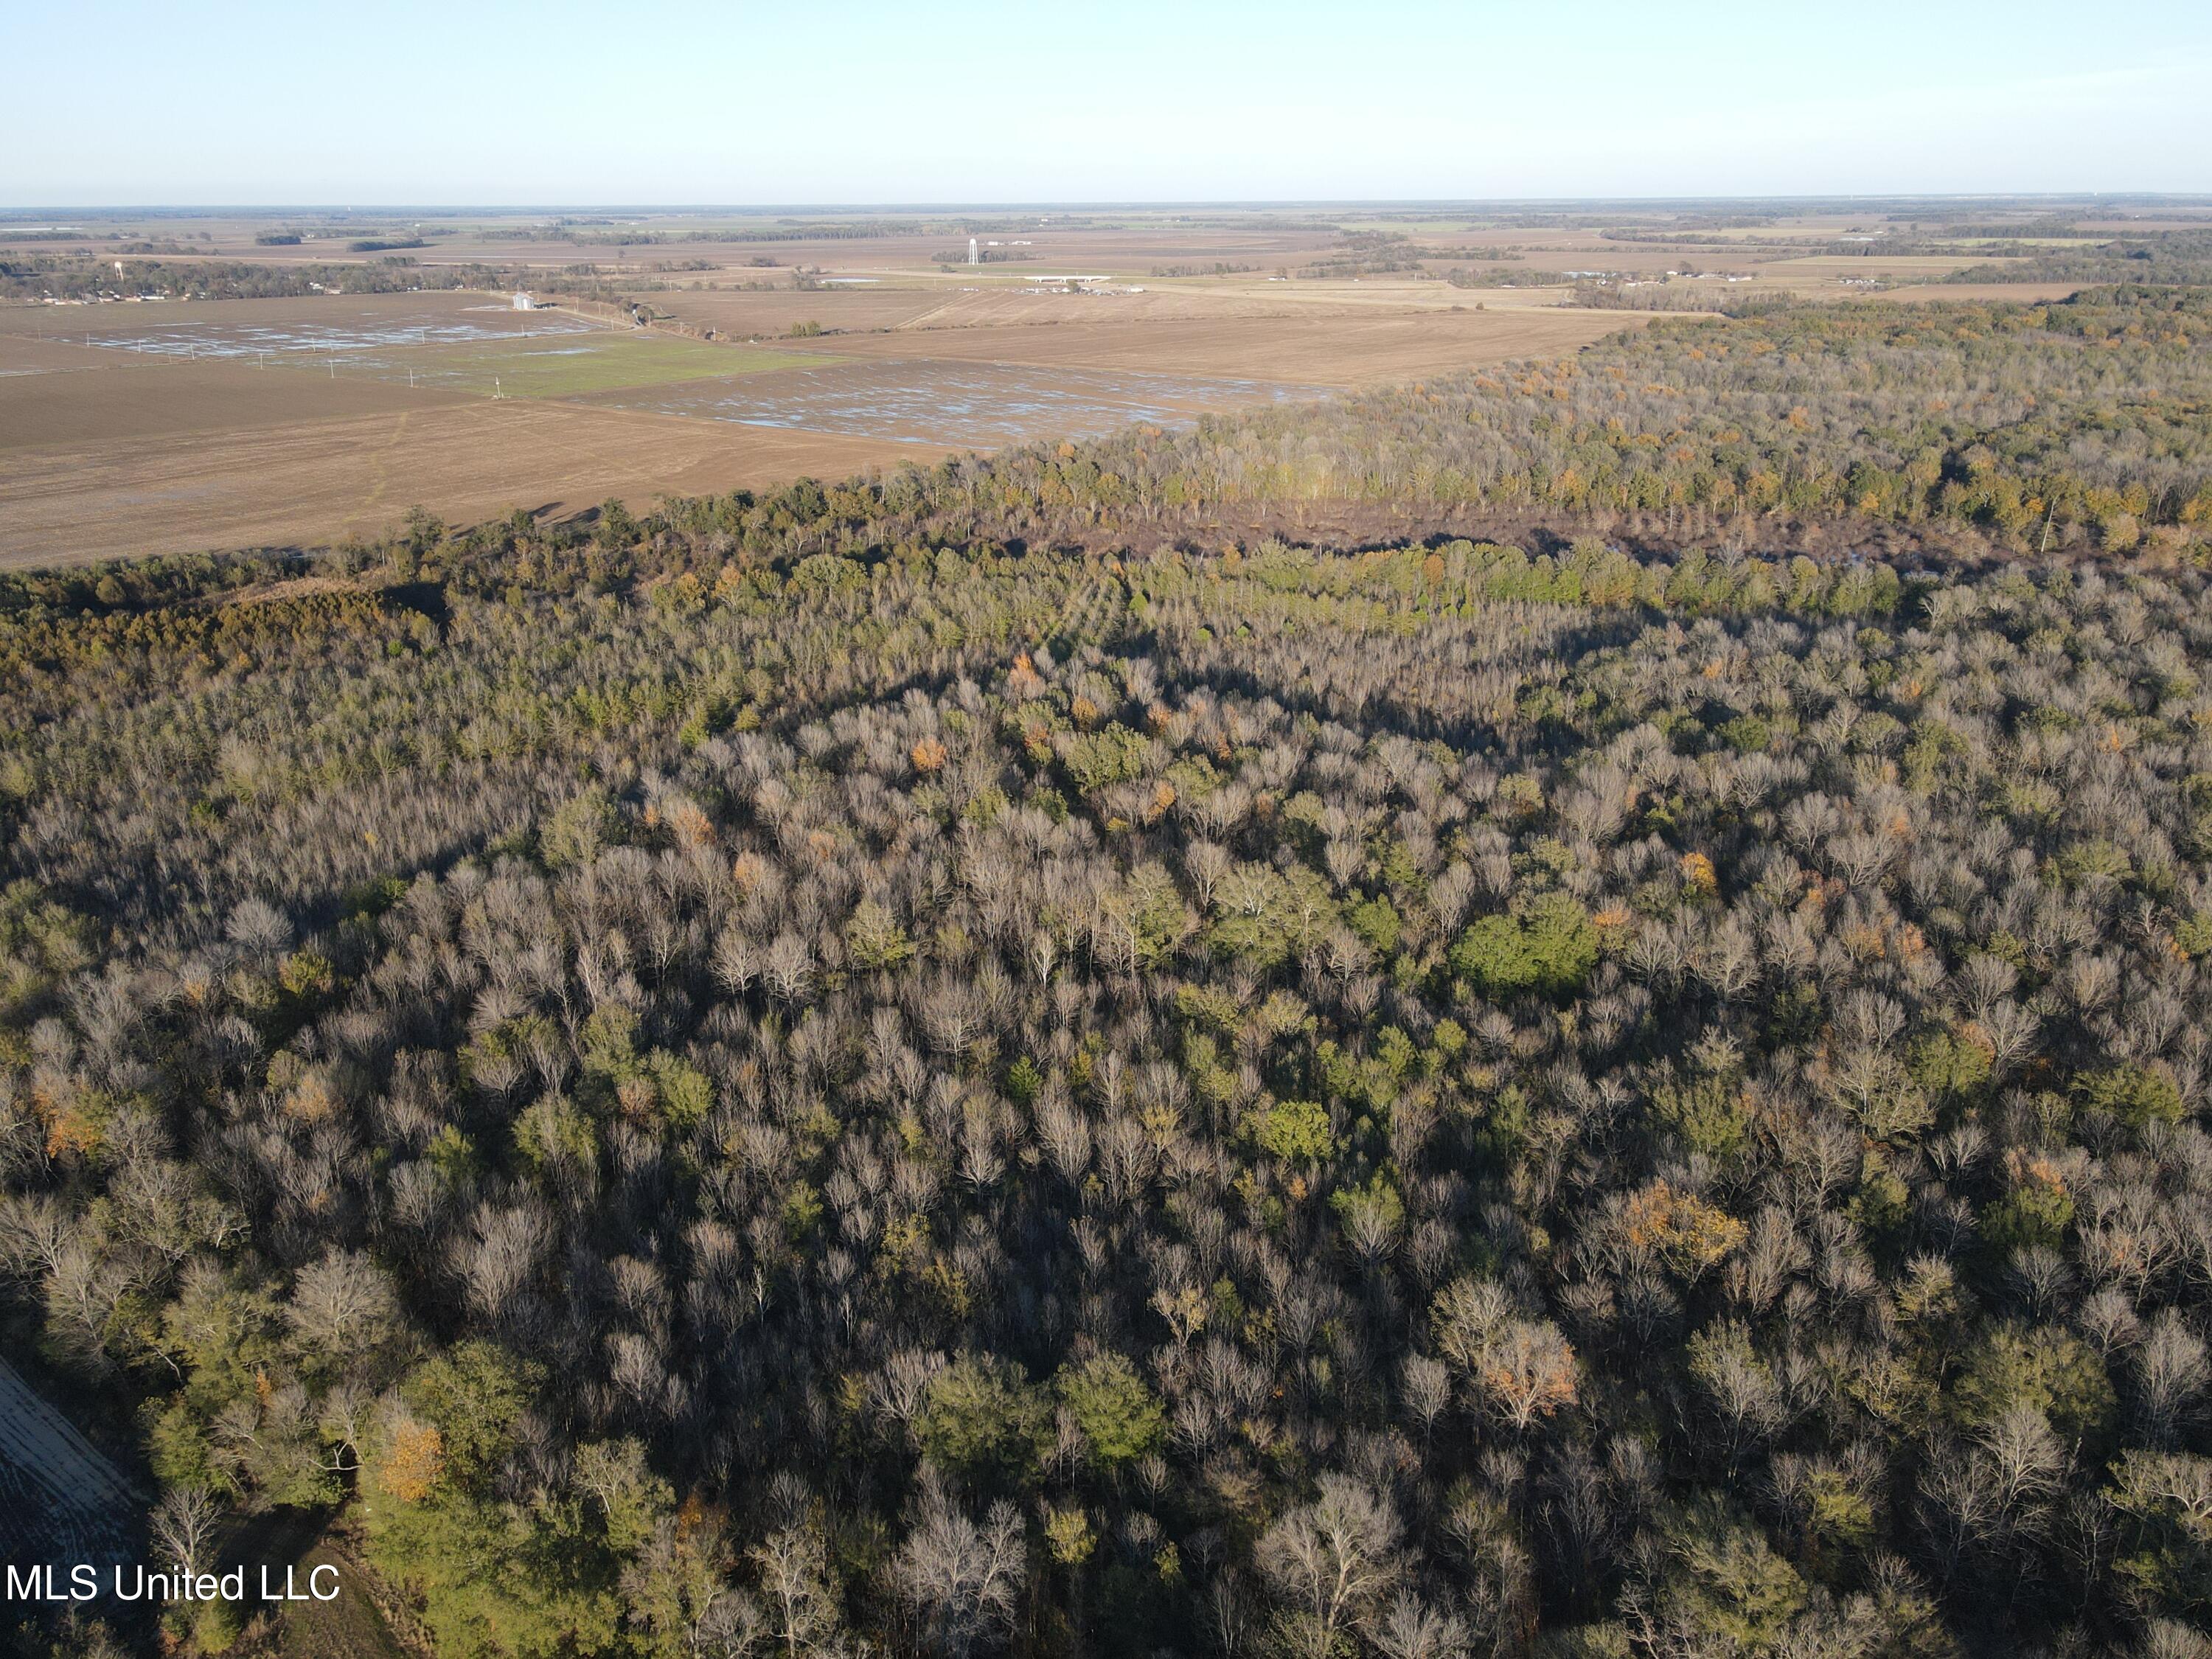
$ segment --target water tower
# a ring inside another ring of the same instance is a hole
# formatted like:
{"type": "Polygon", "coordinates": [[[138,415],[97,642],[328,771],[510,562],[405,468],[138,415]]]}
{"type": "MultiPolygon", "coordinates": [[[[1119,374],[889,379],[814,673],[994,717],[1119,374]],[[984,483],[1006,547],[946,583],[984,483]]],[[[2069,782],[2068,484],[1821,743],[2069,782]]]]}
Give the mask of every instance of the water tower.
{"type": "Polygon", "coordinates": [[[981,262],[980,252],[976,237],[970,236],[969,246],[968,263],[971,267],[980,265],[981,262]]]}

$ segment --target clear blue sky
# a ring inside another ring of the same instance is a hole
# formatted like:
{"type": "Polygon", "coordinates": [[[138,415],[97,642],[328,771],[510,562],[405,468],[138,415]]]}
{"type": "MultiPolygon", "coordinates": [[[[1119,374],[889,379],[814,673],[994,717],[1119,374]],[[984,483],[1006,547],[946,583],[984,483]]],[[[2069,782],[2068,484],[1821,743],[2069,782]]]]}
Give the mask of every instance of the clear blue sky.
{"type": "Polygon", "coordinates": [[[1680,0],[1343,4],[1066,0],[1023,5],[934,0],[806,6],[649,0],[629,5],[398,3],[344,6],[132,0],[80,6],[3,0],[9,54],[0,204],[872,203],[2212,189],[2212,3],[1850,0],[1699,4],[1680,0]]]}

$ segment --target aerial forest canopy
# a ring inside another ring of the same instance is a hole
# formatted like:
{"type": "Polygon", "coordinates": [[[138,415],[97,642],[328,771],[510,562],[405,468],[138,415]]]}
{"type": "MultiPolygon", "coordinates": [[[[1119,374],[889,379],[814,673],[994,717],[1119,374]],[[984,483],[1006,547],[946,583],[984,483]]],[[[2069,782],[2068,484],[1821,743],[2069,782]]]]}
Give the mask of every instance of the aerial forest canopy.
{"type": "MultiPolygon", "coordinates": [[[[2212,1614],[2212,311],[2202,295],[2142,289],[2050,306],[1816,308],[1653,325],[1572,359],[1156,433],[544,527],[526,517],[298,558],[211,556],[0,580],[0,1280],[8,1343],[145,1472],[157,1547],[188,1552],[216,1516],[344,1506],[370,1562],[441,1653],[1588,1656],[2203,1653],[2212,1614]],[[1362,525],[1364,548],[1300,537],[1301,519],[1362,525]],[[1473,534],[1521,514],[1528,550],[1473,534]]],[[[234,1632],[186,1608],[174,1632],[213,1651],[234,1632]]]]}

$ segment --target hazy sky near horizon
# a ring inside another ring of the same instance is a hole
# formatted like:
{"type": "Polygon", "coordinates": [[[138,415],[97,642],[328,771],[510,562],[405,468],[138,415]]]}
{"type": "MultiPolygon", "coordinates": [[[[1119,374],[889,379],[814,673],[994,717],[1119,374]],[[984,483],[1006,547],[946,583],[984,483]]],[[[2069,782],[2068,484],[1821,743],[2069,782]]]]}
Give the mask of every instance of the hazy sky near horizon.
{"type": "Polygon", "coordinates": [[[2212,4],[2124,0],[2092,9],[2073,3],[1216,3],[1135,0],[1026,5],[954,0],[802,7],[647,0],[626,7],[410,1],[343,7],[115,0],[94,8],[10,6],[9,131],[0,145],[0,205],[744,204],[1369,198],[2212,190],[2212,4]]]}

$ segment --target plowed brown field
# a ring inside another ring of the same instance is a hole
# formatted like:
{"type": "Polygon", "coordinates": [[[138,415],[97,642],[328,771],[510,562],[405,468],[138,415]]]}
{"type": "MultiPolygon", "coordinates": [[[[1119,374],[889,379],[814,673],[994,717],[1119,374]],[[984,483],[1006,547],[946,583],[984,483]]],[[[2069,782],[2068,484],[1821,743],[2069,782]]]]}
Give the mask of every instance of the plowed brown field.
{"type": "Polygon", "coordinates": [[[540,401],[440,401],[434,408],[283,425],[47,445],[0,452],[0,562],[19,564],[242,546],[316,544],[391,530],[417,503],[457,522],[494,516],[517,506],[560,515],[619,495],[641,507],[659,494],[697,494],[786,482],[805,474],[833,478],[909,459],[933,462],[940,446],[764,429],[540,401]]]}
{"type": "Polygon", "coordinates": [[[114,360],[112,355],[79,344],[29,335],[13,335],[0,330],[0,374],[10,376],[111,365],[114,360]]]}
{"type": "Polygon", "coordinates": [[[1650,313],[1548,308],[1394,315],[1346,313],[1326,316],[1112,322],[978,327],[840,337],[838,354],[1166,373],[1346,386],[1445,372],[1525,356],[1568,352],[1612,332],[1647,325],[1650,313]]]}
{"type": "Polygon", "coordinates": [[[676,291],[654,296],[655,306],[685,325],[740,337],[781,337],[797,324],[814,322],[842,337],[824,349],[841,351],[844,333],[889,331],[913,332],[1009,325],[1251,320],[1389,312],[1443,313],[1482,303],[1488,312],[1556,308],[1563,289],[1461,290],[1437,282],[1385,278],[1355,283],[1279,283],[1252,276],[1229,281],[1134,283],[1143,292],[1068,293],[1033,291],[1033,285],[994,275],[989,279],[902,286],[833,288],[805,292],[676,291]]]}
{"type": "MultiPolygon", "coordinates": [[[[72,349],[102,361],[100,367],[38,375],[33,385],[13,386],[0,380],[0,468],[7,452],[37,446],[154,438],[173,434],[281,426],[345,416],[423,410],[475,400],[460,394],[364,379],[330,376],[309,368],[259,368],[234,362],[116,361],[116,353],[72,349]]],[[[13,494],[0,483],[0,498],[13,494]]]]}

